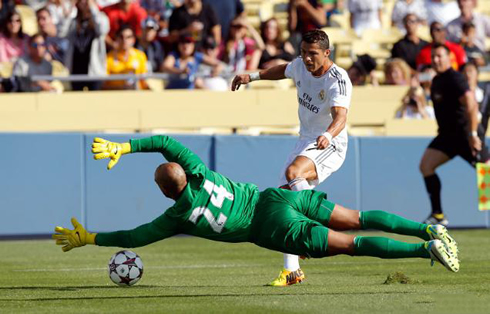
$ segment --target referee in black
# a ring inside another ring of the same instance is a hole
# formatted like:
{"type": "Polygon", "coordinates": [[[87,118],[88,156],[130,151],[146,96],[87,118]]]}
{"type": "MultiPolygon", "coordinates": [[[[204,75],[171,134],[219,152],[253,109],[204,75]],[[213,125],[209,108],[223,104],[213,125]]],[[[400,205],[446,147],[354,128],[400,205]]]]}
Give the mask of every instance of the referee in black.
{"type": "Polygon", "coordinates": [[[449,48],[442,44],[435,44],[432,49],[432,65],[437,73],[432,82],[431,91],[431,98],[434,105],[435,114],[438,125],[438,134],[429,145],[425,151],[420,163],[420,170],[423,176],[432,207],[432,212],[424,223],[448,225],[448,221],[442,211],[440,194],[441,190],[441,182],[435,170],[440,166],[458,155],[475,167],[477,162],[488,160],[488,155],[482,141],[484,134],[478,134],[478,106],[475,97],[463,75],[452,68],[449,48]]]}

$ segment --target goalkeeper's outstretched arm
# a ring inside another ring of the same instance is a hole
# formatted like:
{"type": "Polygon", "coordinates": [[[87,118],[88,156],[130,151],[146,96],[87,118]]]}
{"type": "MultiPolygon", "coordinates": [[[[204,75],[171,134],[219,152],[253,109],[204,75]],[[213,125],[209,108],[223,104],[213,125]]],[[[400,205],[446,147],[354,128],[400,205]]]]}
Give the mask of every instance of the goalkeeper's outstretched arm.
{"type": "Polygon", "coordinates": [[[122,155],[131,153],[146,152],[157,152],[162,153],[166,160],[170,162],[176,162],[184,169],[186,173],[197,173],[203,171],[206,167],[199,157],[175,139],[165,135],[159,135],[140,139],[133,139],[126,143],[119,143],[111,142],[101,138],[95,138],[92,145],[92,152],[96,160],[109,158],[111,159],[107,167],[109,170],[116,165],[122,155]]]}
{"type": "Polygon", "coordinates": [[[84,246],[88,244],[102,246],[114,247],[131,248],[144,246],[164,239],[172,236],[176,234],[178,229],[176,224],[164,214],[151,222],[140,226],[134,229],[111,232],[97,233],[90,233],[74,218],[72,218],[73,230],[57,226],[52,238],[56,240],[56,244],[62,246],[62,251],[67,252],[74,248],[84,246]]]}

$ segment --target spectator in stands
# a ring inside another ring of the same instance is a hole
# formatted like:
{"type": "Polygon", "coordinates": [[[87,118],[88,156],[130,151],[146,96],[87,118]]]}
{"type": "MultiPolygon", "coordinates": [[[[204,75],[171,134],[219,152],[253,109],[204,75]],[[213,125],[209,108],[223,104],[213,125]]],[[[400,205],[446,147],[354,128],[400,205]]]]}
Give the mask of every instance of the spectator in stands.
{"type": "Polygon", "coordinates": [[[43,7],[36,12],[36,14],[39,31],[44,37],[46,42],[46,46],[47,52],[46,58],[49,60],[55,60],[63,63],[65,58],[65,54],[68,48],[69,43],[67,39],[59,36],[56,26],[53,22],[50,11],[45,7],[43,7]]]}
{"type": "Polygon", "coordinates": [[[302,35],[303,34],[309,31],[326,26],[327,22],[325,8],[320,0],[289,0],[288,17],[288,27],[290,34],[290,40],[295,50],[296,54],[299,54],[302,35]]]}
{"type": "MultiPolygon", "coordinates": [[[[423,65],[417,74],[416,78],[418,82],[418,83],[423,89],[427,104],[430,105],[432,104],[431,94],[431,90],[432,80],[436,74],[435,70],[433,69],[431,65],[423,65]]],[[[415,86],[418,84],[414,84],[415,86]]]]}
{"type": "Polygon", "coordinates": [[[476,29],[475,25],[471,22],[465,22],[463,25],[463,35],[462,39],[463,39],[460,43],[463,48],[464,49],[469,62],[475,62],[479,66],[484,66],[486,63],[486,53],[477,46],[475,38],[476,36],[476,29]]]}
{"type": "Polygon", "coordinates": [[[157,72],[160,70],[164,58],[164,54],[163,47],[157,39],[157,34],[159,26],[156,20],[152,17],[148,17],[148,18],[144,20],[142,25],[143,31],[142,35],[139,39],[136,45],[136,48],[144,52],[146,55],[148,62],[148,73],[157,72]]]}
{"type": "Polygon", "coordinates": [[[9,19],[10,14],[14,11],[15,7],[15,2],[12,0],[0,0],[0,31],[3,31],[3,28],[9,19]]]}
{"type": "Polygon", "coordinates": [[[435,115],[433,107],[427,105],[426,99],[422,87],[419,86],[415,87],[410,87],[409,90],[402,100],[402,104],[396,113],[395,117],[401,119],[434,119],[435,115]]]}
{"type": "Polygon", "coordinates": [[[427,20],[428,24],[432,24],[433,22],[437,22],[441,23],[444,27],[451,21],[456,18],[460,15],[460,11],[456,2],[451,0],[452,1],[432,0],[426,0],[425,2],[427,13],[427,20]]]}
{"type": "Polygon", "coordinates": [[[409,14],[413,15],[418,21],[424,24],[427,22],[427,12],[425,7],[424,0],[397,0],[394,6],[391,17],[392,21],[392,26],[396,26],[399,30],[406,31],[405,17],[409,14]]]}
{"type": "Polygon", "coordinates": [[[168,25],[170,17],[174,9],[179,7],[183,4],[183,0],[140,0],[140,4],[147,12],[149,17],[151,17],[157,21],[160,28],[159,37],[168,37],[168,25]]]}
{"type": "Polygon", "coordinates": [[[391,58],[400,58],[407,62],[410,67],[415,70],[416,68],[416,58],[422,48],[426,46],[428,43],[420,38],[417,34],[418,27],[420,22],[415,14],[409,13],[404,18],[404,23],[406,34],[403,38],[394,44],[391,53],[391,58]]]}
{"type": "Polygon", "coordinates": [[[463,33],[463,24],[469,22],[470,22],[475,26],[474,43],[481,51],[485,51],[485,38],[490,36],[490,17],[474,12],[475,4],[475,0],[458,0],[458,5],[461,11],[461,15],[449,23],[446,28],[447,30],[448,40],[455,42],[462,42],[463,45],[467,40],[463,33]]]}
{"type": "Polygon", "coordinates": [[[409,85],[411,78],[411,70],[409,66],[405,61],[401,59],[396,58],[391,60],[387,61],[384,67],[385,81],[384,80],[385,85],[409,85]]]}
{"type": "Polygon", "coordinates": [[[359,86],[366,85],[369,78],[374,86],[378,84],[373,72],[377,65],[376,60],[367,54],[357,56],[357,60],[351,65],[351,67],[347,70],[349,78],[354,86],[359,86]]]}
{"type": "MultiPolygon", "coordinates": [[[[218,76],[220,70],[226,70],[224,62],[220,67],[214,66],[209,65],[205,63],[202,63],[198,71],[199,72],[207,75],[203,79],[203,85],[204,89],[216,91],[229,91],[229,85],[226,79],[221,76],[218,76]],[[212,76],[208,76],[209,73],[212,76]]],[[[202,46],[204,55],[203,59],[207,58],[215,60],[219,60],[218,58],[219,52],[219,48],[217,44],[212,37],[208,37],[202,46]]]]}
{"type": "Polygon", "coordinates": [[[478,82],[478,73],[479,75],[478,66],[473,62],[467,62],[461,69],[462,74],[464,75],[468,83],[470,90],[475,94],[475,98],[479,105],[479,109],[481,117],[479,126],[478,127],[478,134],[483,137],[486,134],[488,126],[488,122],[490,115],[490,84],[483,84],[480,86],[478,82]]]}
{"type": "Polygon", "coordinates": [[[109,19],[110,25],[110,30],[109,35],[106,39],[106,43],[110,48],[114,48],[116,35],[120,29],[124,25],[129,25],[134,32],[135,32],[136,36],[140,36],[142,32],[141,27],[142,22],[147,16],[147,12],[142,8],[137,0],[120,0],[119,2],[102,9],[109,19]]]}
{"type": "Polygon", "coordinates": [[[20,14],[14,11],[7,15],[6,19],[6,23],[4,27],[2,27],[0,35],[0,62],[8,62],[15,61],[15,59],[22,56],[27,52],[28,42],[28,36],[23,33],[22,28],[22,23],[20,14]]]}
{"type": "MultiPolygon", "coordinates": [[[[12,75],[19,77],[31,77],[34,75],[52,75],[52,64],[45,59],[46,52],[47,54],[46,42],[42,34],[36,34],[30,38],[28,53],[16,61],[13,67],[12,75]]],[[[30,87],[30,91],[53,91],[55,90],[48,81],[33,81],[30,87]]]]}
{"type": "Polygon", "coordinates": [[[344,0],[321,0],[323,7],[326,12],[327,16],[327,26],[332,26],[331,16],[335,14],[338,14],[343,10],[344,6],[344,0]]]}
{"type": "MultiPolygon", "coordinates": [[[[75,19],[71,21],[67,37],[69,41],[69,46],[66,54],[65,65],[71,74],[87,74],[93,76],[105,76],[107,72],[106,53],[105,38],[109,31],[109,22],[107,16],[99,10],[95,0],[78,0],[76,3],[77,15],[75,19]]],[[[99,90],[102,84],[98,81],[88,81],[86,82],[72,82],[72,90],[82,90],[86,88],[89,90],[99,90]]]]}
{"type": "Polygon", "coordinates": [[[259,63],[259,68],[264,69],[280,64],[286,63],[293,60],[295,52],[293,47],[290,42],[282,41],[282,36],[277,19],[275,18],[271,18],[262,23],[260,28],[261,32],[261,37],[264,43],[265,47],[262,51],[261,57],[259,63]]]}
{"type": "Polygon", "coordinates": [[[210,5],[214,10],[217,14],[218,19],[221,26],[221,38],[227,38],[229,33],[229,28],[231,21],[237,17],[245,17],[244,5],[241,0],[206,0],[203,2],[210,5]]]}
{"type": "Polygon", "coordinates": [[[208,57],[201,52],[196,52],[195,44],[195,40],[192,34],[184,34],[179,37],[178,47],[177,51],[171,52],[165,59],[163,65],[163,71],[167,73],[174,74],[169,80],[166,89],[186,89],[203,88],[203,80],[196,77],[200,64],[205,63],[214,67],[214,75],[218,74],[221,68],[220,63],[217,59],[208,57]]]}
{"type": "MultiPolygon", "coordinates": [[[[124,25],[119,28],[119,30],[116,36],[116,48],[107,55],[107,74],[143,74],[147,73],[147,58],[143,52],[134,48],[135,42],[135,36],[132,28],[128,25],[124,25]]],[[[104,84],[104,89],[147,89],[148,87],[144,80],[139,81],[131,78],[126,80],[108,81],[104,84]]]]}
{"type": "Polygon", "coordinates": [[[248,70],[253,70],[257,69],[260,61],[261,53],[265,46],[258,32],[249,24],[248,24],[244,18],[238,17],[231,22],[229,36],[226,41],[223,41],[220,46],[219,58],[231,67],[236,72],[242,72],[248,70]],[[254,39],[247,37],[247,30],[253,38],[254,39]]]}
{"type": "Polygon", "coordinates": [[[60,37],[66,37],[71,20],[75,18],[77,14],[76,6],[75,4],[76,2],[72,0],[48,0],[48,3],[46,7],[49,11],[53,22],[57,29],[57,33],[58,33],[60,37]]]}
{"type": "Polygon", "coordinates": [[[196,42],[196,48],[199,49],[206,38],[213,37],[217,43],[221,43],[221,28],[218,22],[218,18],[216,13],[212,7],[201,0],[185,0],[182,6],[174,10],[170,18],[169,25],[169,41],[173,43],[177,42],[181,34],[191,34],[194,38],[196,42]]]}
{"type": "Polygon", "coordinates": [[[452,67],[456,70],[465,63],[467,60],[465,52],[461,46],[455,43],[446,40],[446,32],[442,24],[438,22],[433,22],[430,26],[430,32],[432,40],[430,44],[424,47],[420,52],[416,59],[416,64],[417,68],[423,65],[431,65],[431,57],[432,47],[435,45],[444,45],[448,47],[450,51],[450,55],[452,67]]]}
{"type": "Polygon", "coordinates": [[[379,29],[383,26],[381,24],[383,4],[382,0],[348,0],[348,9],[350,13],[350,24],[356,33],[360,36],[365,29],[379,29]]]}

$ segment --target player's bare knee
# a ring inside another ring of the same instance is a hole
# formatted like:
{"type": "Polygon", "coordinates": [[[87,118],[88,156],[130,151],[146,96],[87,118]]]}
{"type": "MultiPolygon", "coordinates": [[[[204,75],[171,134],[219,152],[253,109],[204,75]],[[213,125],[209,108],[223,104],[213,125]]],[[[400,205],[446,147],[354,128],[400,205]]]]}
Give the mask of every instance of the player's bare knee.
{"type": "Polygon", "coordinates": [[[285,176],[288,181],[288,182],[299,177],[303,177],[302,174],[302,173],[298,167],[293,165],[290,165],[286,170],[285,176]]]}
{"type": "Polygon", "coordinates": [[[434,173],[434,170],[429,163],[423,160],[422,160],[419,165],[419,169],[423,176],[427,176],[430,175],[434,173]]]}

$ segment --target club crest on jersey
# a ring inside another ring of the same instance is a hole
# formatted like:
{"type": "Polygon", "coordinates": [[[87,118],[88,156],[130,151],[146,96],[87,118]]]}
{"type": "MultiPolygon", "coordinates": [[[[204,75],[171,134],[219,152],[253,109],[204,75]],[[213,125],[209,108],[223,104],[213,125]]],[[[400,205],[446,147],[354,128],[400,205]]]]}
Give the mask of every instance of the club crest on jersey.
{"type": "Polygon", "coordinates": [[[322,89],[319,93],[318,95],[319,99],[323,101],[325,98],[325,91],[322,89]]]}

